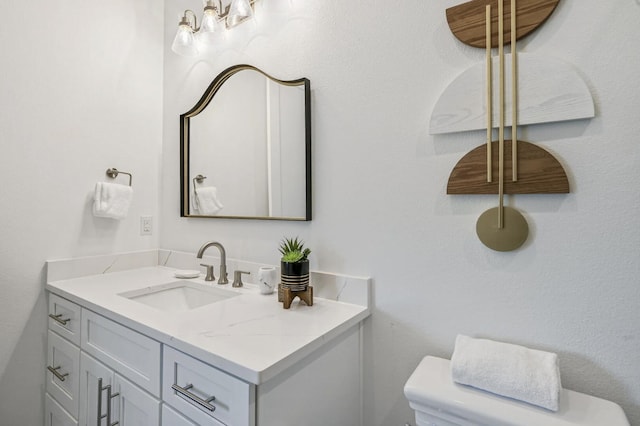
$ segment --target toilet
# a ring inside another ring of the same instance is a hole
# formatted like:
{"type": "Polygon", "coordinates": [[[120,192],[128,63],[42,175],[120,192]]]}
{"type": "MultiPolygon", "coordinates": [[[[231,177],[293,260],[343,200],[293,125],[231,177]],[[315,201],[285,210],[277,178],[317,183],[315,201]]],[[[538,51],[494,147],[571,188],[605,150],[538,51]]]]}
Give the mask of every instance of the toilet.
{"type": "Polygon", "coordinates": [[[560,409],[554,412],[512,399],[500,396],[481,390],[452,382],[449,360],[435,357],[427,356],[421,362],[408,380],[404,388],[404,393],[415,413],[416,426],[595,426],[630,426],[622,407],[612,402],[570,390],[562,389],[560,396],[560,409]]]}

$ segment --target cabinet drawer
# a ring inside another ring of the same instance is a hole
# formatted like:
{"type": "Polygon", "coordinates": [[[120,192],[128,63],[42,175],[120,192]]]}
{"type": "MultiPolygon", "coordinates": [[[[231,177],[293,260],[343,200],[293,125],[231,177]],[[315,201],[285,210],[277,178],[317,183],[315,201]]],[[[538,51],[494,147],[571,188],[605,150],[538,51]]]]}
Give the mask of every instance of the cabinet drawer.
{"type": "Polygon", "coordinates": [[[49,316],[48,320],[49,328],[67,339],[76,345],[80,346],[80,326],[81,310],[80,306],[49,292],[49,316]]]}
{"type": "Polygon", "coordinates": [[[48,343],[46,387],[46,391],[62,405],[73,417],[77,418],[78,414],[79,380],[80,352],[79,348],[50,330],[48,332],[48,343]]]}
{"type": "Polygon", "coordinates": [[[161,353],[160,343],[141,334],[90,311],[82,308],[82,321],[81,344],[82,349],[132,381],[155,396],[160,398],[160,357],[161,353]]]}
{"type": "MultiPolygon", "coordinates": [[[[200,426],[181,415],[165,404],[162,404],[162,426],[200,426]]],[[[225,426],[214,419],[210,419],[208,425],[209,426],[225,426]]]]}
{"type": "Polygon", "coordinates": [[[78,426],[78,422],[57,403],[50,395],[46,394],[45,397],[45,426],[78,426]]]}
{"type": "Polygon", "coordinates": [[[165,345],[163,351],[163,400],[198,424],[211,424],[213,418],[226,425],[241,426],[254,426],[255,408],[255,387],[220,370],[165,345]]]}

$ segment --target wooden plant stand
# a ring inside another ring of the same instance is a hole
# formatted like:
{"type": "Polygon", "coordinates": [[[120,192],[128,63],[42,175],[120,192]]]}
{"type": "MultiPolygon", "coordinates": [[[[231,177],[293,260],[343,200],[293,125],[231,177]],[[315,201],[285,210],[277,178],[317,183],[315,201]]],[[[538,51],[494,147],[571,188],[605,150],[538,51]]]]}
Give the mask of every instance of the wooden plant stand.
{"type": "Polygon", "coordinates": [[[306,290],[302,291],[293,291],[287,287],[282,287],[281,284],[279,289],[282,295],[281,301],[279,297],[279,299],[283,304],[283,309],[289,309],[293,301],[297,297],[303,301],[309,306],[313,305],[313,286],[308,286],[306,290]]]}

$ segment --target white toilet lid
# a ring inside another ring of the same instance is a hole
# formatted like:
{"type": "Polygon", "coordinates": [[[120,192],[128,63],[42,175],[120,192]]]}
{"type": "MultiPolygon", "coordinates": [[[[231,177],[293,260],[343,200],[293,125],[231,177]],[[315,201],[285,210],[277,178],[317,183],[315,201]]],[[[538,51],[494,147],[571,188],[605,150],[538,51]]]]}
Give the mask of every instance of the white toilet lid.
{"type": "Polygon", "coordinates": [[[420,407],[429,407],[450,414],[455,417],[469,419],[475,424],[497,426],[577,426],[630,426],[620,406],[610,401],[569,390],[563,389],[560,395],[560,409],[555,413],[532,405],[470,387],[454,383],[451,378],[450,360],[427,356],[420,363],[405,385],[404,392],[413,409],[420,411],[420,407]]]}

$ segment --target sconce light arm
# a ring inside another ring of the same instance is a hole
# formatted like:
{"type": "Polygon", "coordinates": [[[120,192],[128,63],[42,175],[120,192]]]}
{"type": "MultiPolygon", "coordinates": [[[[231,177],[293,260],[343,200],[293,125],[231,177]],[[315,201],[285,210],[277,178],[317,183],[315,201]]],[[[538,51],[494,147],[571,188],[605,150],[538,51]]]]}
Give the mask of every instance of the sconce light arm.
{"type": "MultiPolygon", "coordinates": [[[[215,11],[219,21],[224,20],[229,14],[231,7],[231,2],[225,6],[223,3],[223,0],[217,0],[217,2],[214,0],[207,0],[206,6],[205,6],[204,10],[212,9],[215,11]]],[[[249,5],[253,7],[253,5],[259,0],[249,0],[249,5]]]]}
{"type": "Polygon", "coordinates": [[[222,0],[217,0],[217,2],[214,0],[207,0],[204,9],[205,11],[210,10],[214,10],[217,16],[219,17],[223,14],[222,10],[223,10],[222,0]]]}
{"type": "Polygon", "coordinates": [[[192,30],[193,32],[197,32],[199,29],[199,27],[197,23],[197,19],[196,15],[192,10],[188,9],[186,11],[185,9],[183,16],[179,22],[179,26],[185,25],[189,26],[192,30]]]}

